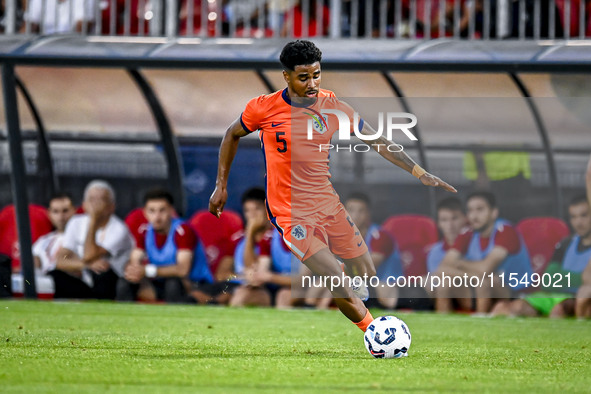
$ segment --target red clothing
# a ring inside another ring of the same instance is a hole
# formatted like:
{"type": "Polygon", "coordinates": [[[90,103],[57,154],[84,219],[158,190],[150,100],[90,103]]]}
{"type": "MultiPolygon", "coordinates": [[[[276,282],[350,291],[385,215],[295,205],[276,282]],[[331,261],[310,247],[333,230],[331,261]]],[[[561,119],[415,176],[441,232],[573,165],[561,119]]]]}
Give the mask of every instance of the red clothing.
{"type": "MultiPolygon", "coordinates": [[[[174,236],[174,242],[178,250],[189,250],[193,251],[197,245],[197,236],[188,224],[184,223],[177,227],[174,236]]],[[[137,247],[145,251],[145,239],[147,232],[147,226],[141,226],[139,229],[136,237],[137,247]]],[[[155,231],[154,233],[156,238],[155,240],[157,248],[162,248],[166,241],[168,234],[159,233],[155,231]]]]}
{"type": "MultiPolygon", "coordinates": [[[[325,36],[328,35],[330,19],[330,11],[328,7],[324,6],[322,8],[322,26],[320,25],[320,21],[317,15],[315,15],[317,10],[316,2],[312,1],[309,6],[310,14],[308,18],[308,28],[307,37],[325,36]],[[321,27],[323,31],[319,31],[321,27]]],[[[297,6],[292,9],[293,15],[293,26],[292,33],[295,38],[301,38],[304,30],[304,20],[302,6],[297,6]]],[[[286,20],[290,17],[286,14],[286,20]]]]}
{"type": "MultiPolygon", "coordinates": [[[[262,238],[256,243],[255,247],[259,248],[258,256],[271,256],[271,242],[273,234],[274,229],[269,229],[264,233],[262,238]]],[[[232,250],[232,255],[234,255],[235,250],[238,244],[244,239],[245,235],[243,230],[240,230],[231,237],[233,241],[229,245],[234,248],[232,250]]]]}
{"type": "MultiPolygon", "coordinates": [[[[520,248],[520,240],[517,231],[513,226],[507,225],[503,225],[501,229],[497,230],[495,238],[495,246],[499,246],[505,248],[509,254],[515,254],[519,252],[520,248]]],[[[463,254],[467,253],[468,247],[471,239],[475,231],[466,228],[457,238],[452,248],[458,250],[463,254]]],[[[480,246],[481,250],[485,250],[488,246],[490,239],[480,236],[480,246]]]]}

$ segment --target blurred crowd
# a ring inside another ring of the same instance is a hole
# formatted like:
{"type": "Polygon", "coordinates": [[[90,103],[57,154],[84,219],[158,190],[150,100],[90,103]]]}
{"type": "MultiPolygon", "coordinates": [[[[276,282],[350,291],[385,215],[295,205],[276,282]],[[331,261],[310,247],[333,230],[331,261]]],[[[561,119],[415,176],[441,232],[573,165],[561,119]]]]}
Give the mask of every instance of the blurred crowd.
{"type": "MultiPolygon", "coordinates": [[[[331,0],[178,0],[171,9],[165,4],[148,0],[16,0],[15,26],[17,32],[48,34],[78,32],[86,34],[125,35],[162,35],[167,12],[172,9],[176,14],[175,34],[181,36],[266,37],[278,36],[301,37],[325,37],[331,35],[331,0]]],[[[488,0],[341,0],[337,35],[347,37],[396,37],[409,38],[468,37],[472,38],[551,37],[591,37],[591,0],[488,0]]],[[[1,1],[2,29],[7,26],[5,1],[1,1]]]]}
{"type": "MultiPolygon", "coordinates": [[[[30,212],[37,291],[45,298],[102,299],[129,301],[255,306],[330,308],[333,301],[327,289],[321,286],[300,287],[301,277],[314,275],[292,256],[282,237],[267,219],[264,189],[254,187],[242,195],[242,215],[226,210],[219,219],[204,209],[185,220],[177,215],[171,193],[164,189],[152,189],[145,194],[143,206],[132,210],[123,221],[115,215],[116,195],[109,183],[96,179],[87,184],[80,207],[68,193],[56,193],[50,199],[47,208],[31,205],[30,212]]],[[[480,276],[492,278],[481,285],[446,286],[433,289],[428,286],[370,286],[367,305],[386,309],[405,308],[443,312],[462,311],[484,314],[520,316],[591,317],[591,210],[588,196],[578,195],[567,204],[569,225],[554,217],[527,218],[514,225],[503,218],[491,191],[475,191],[463,202],[453,196],[439,201],[435,220],[423,215],[396,215],[385,219],[381,225],[372,221],[371,201],[367,195],[356,192],[344,198],[345,207],[367,243],[381,284],[392,278],[428,277],[444,274],[451,277],[480,276]],[[536,283],[531,280],[533,273],[553,279],[536,283]],[[506,273],[505,284],[498,283],[500,273],[506,273]],[[519,280],[509,283],[512,274],[519,280]]],[[[21,273],[19,246],[16,231],[14,206],[9,205],[0,210],[0,293],[5,296],[21,295],[26,284],[21,273]]],[[[591,197],[591,159],[587,176],[587,189],[591,197]]]]}

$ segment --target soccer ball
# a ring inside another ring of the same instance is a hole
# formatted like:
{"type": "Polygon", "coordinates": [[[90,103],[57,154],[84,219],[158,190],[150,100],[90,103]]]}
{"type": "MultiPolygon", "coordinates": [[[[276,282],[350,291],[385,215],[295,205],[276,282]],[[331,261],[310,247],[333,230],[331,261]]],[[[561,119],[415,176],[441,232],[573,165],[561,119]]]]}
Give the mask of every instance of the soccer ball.
{"type": "Polygon", "coordinates": [[[411,342],[411,335],[407,325],[403,321],[396,317],[392,316],[383,316],[375,319],[368,327],[364,335],[364,343],[366,348],[371,355],[376,358],[398,358],[408,356],[408,352],[411,342]]]}

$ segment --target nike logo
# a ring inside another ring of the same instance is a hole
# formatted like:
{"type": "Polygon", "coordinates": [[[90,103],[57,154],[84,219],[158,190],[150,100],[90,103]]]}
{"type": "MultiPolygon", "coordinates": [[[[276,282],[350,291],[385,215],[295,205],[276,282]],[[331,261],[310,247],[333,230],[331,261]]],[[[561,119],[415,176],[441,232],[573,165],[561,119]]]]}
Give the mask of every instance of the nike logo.
{"type": "Polygon", "coordinates": [[[363,242],[359,242],[357,245],[359,248],[361,246],[363,242]]]}
{"type": "Polygon", "coordinates": [[[274,127],[280,126],[281,125],[287,122],[280,122],[278,123],[272,122],[271,126],[274,127]]]}

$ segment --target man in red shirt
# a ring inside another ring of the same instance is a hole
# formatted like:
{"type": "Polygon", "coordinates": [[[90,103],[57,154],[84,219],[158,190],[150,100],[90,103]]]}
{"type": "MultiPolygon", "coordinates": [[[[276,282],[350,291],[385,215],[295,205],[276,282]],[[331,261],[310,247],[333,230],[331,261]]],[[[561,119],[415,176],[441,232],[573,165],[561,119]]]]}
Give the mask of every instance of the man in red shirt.
{"type": "MultiPolygon", "coordinates": [[[[190,226],[179,219],[174,218],[173,197],[165,190],[156,189],[145,194],[144,201],[144,213],[149,222],[149,226],[141,226],[136,235],[136,246],[132,252],[129,262],[125,269],[125,277],[119,280],[117,288],[117,299],[121,301],[131,301],[135,299],[140,286],[140,282],[153,287],[156,293],[156,298],[168,302],[180,302],[185,301],[185,290],[183,281],[188,275],[194,264],[197,238],[190,226]]],[[[198,262],[207,266],[207,261],[198,262]]]]}
{"type": "MultiPolygon", "coordinates": [[[[479,286],[474,286],[473,290],[476,296],[476,313],[488,313],[492,306],[493,298],[506,298],[511,294],[511,287],[506,283],[501,283],[498,273],[505,272],[507,277],[514,272],[519,279],[525,274],[531,274],[531,267],[528,254],[524,244],[515,228],[505,220],[499,218],[499,213],[494,196],[488,192],[477,192],[470,195],[467,200],[467,217],[470,227],[465,229],[457,238],[453,245],[448,251],[434,275],[438,276],[445,275],[453,277],[462,277],[466,274],[470,277],[485,278],[479,286]],[[489,277],[492,272],[493,276],[489,277]]],[[[465,294],[466,281],[462,287],[445,285],[436,290],[436,310],[440,312],[448,312],[452,310],[452,298],[458,298],[457,291],[461,291],[459,297],[465,294]]],[[[521,289],[521,285],[517,284],[513,289],[517,290],[521,289]]]]}

